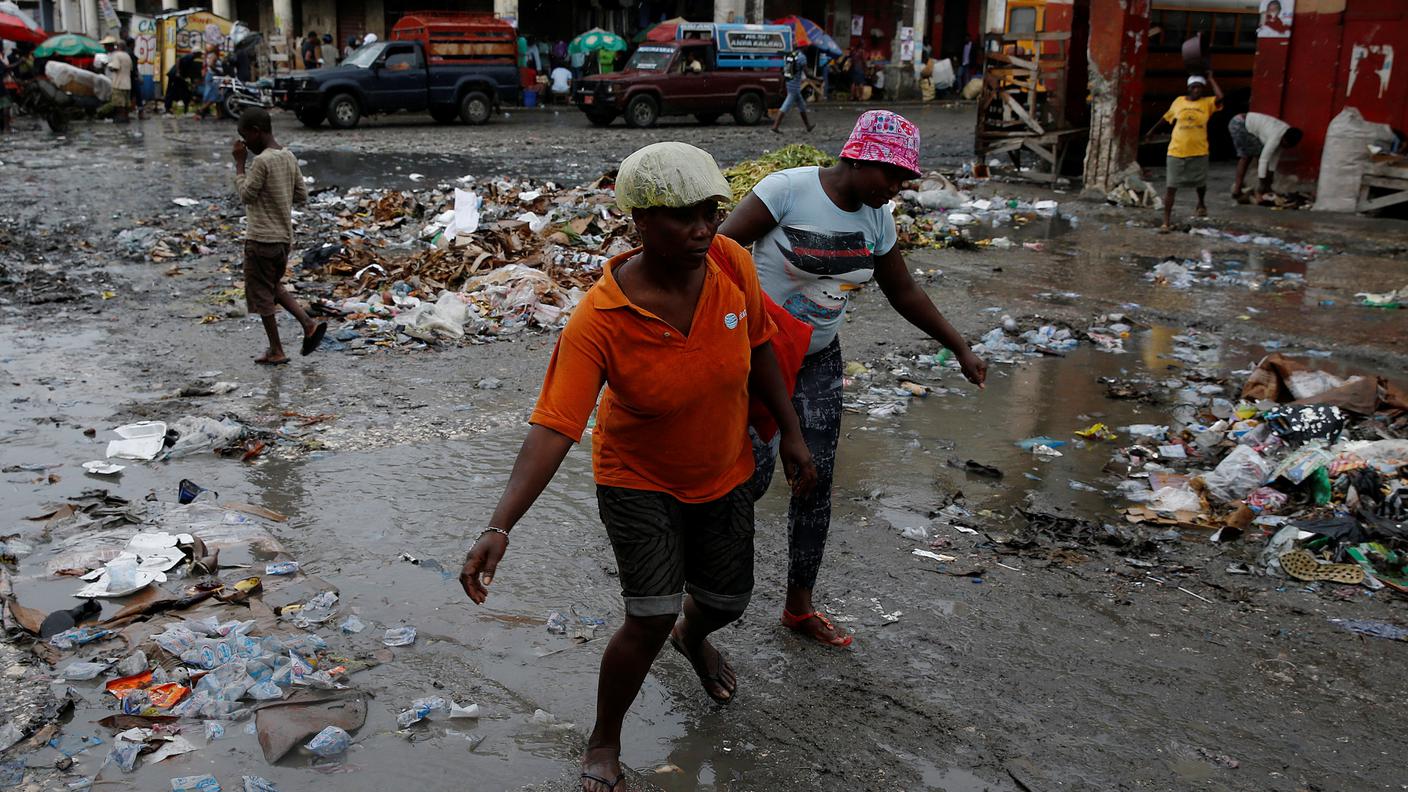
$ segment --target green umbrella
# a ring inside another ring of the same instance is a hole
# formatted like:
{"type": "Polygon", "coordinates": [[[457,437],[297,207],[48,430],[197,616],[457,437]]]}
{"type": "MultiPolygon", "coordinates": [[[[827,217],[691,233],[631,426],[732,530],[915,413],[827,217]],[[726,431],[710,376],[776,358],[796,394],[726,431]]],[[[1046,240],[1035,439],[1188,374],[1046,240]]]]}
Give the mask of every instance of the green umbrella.
{"type": "Polygon", "coordinates": [[[84,35],[71,33],[63,33],[49,38],[34,50],[34,56],[40,58],[58,56],[71,57],[85,55],[95,55],[105,52],[105,48],[95,40],[84,35]]]}
{"type": "Polygon", "coordinates": [[[595,27],[573,39],[569,46],[569,53],[589,53],[600,50],[623,51],[628,50],[628,44],[621,36],[595,27]]]}

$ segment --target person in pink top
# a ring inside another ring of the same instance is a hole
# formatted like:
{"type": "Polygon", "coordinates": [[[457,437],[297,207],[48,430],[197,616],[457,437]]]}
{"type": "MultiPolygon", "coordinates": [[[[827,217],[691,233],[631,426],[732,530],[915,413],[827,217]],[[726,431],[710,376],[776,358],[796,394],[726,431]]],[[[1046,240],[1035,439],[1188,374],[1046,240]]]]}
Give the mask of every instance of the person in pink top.
{"type": "MultiPolygon", "coordinates": [[[[982,387],[987,367],[934,305],[927,293],[914,281],[899,248],[894,217],[888,207],[905,182],[920,177],[918,129],[911,121],[889,110],[862,113],[834,166],[793,168],[769,175],[756,185],[720,227],[719,232],[745,246],[751,245],[761,285],[770,298],[793,316],[812,326],[811,342],[795,382],[794,405],[818,475],[813,491],[792,496],[789,511],[789,583],[781,622],[789,628],[829,646],[850,646],[853,637],[833,624],[812,600],[830,524],[832,474],[841,425],[843,360],[838,335],[852,289],[874,279],[891,305],[905,320],[953,352],[965,378],[982,387]]],[[[777,448],[755,436],[755,497],[761,497],[771,482],[777,448]]]]}

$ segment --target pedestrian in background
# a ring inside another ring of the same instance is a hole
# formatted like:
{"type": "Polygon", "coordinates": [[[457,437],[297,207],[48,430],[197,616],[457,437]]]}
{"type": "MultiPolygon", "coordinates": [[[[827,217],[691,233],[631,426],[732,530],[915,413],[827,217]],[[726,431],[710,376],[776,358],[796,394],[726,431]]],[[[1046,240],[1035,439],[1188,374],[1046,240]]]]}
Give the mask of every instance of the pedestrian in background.
{"type": "Polygon", "coordinates": [[[208,114],[219,115],[217,108],[221,98],[221,87],[218,79],[223,73],[223,66],[217,44],[211,43],[206,45],[206,49],[203,64],[204,73],[201,91],[201,105],[197,112],[197,118],[202,119],[208,114]]]}
{"type": "Polygon", "coordinates": [[[1206,77],[1195,75],[1187,78],[1187,94],[1175,100],[1165,114],[1149,131],[1149,135],[1166,123],[1174,125],[1167,152],[1166,183],[1163,223],[1159,231],[1166,234],[1172,230],[1172,212],[1177,192],[1181,188],[1194,188],[1197,196],[1196,217],[1207,217],[1205,201],[1209,161],[1208,124],[1213,114],[1222,108],[1223,93],[1210,70],[1206,77]],[[1214,96],[1206,96],[1209,84],[1214,92],[1214,96]]]}
{"type": "Polygon", "coordinates": [[[270,117],[266,109],[245,108],[238,122],[239,139],[233,145],[236,190],[247,211],[243,268],[248,312],[260,316],[268,341],[268,350],[254,361],[262,365],[280,365],[289,362],[282,346],[277,324],[277,309],[282,306],[298,321],[303,331],[301,354],[305,356],[316,350],[326,333],[327,323],[314,323],[282,283],[293,238],[292,223],[292,204],[306,204],[309,194],[295,156],[275,140],[270,117]],[[255,155],[252,162],[247,161],[249,151],[255,155]]]}
{"type": "Polygon", "coordinates": [[[325,34],[323,37],[323,43],[321,47],[321,68],[332,68],[338,64],[338,54],[332,35],[325,34]]]}
{"type": "MultiPolygon", "coordinates": [[[[809,492],[792,491],[788,514],[788,582],[781,622],[788,628],[831,647],[848,647],[854,640],[815,604],[814,592],[829,532],[832,504],[832,482],[843,409],[843,360],[838,335],[852,289],[875,278],[890,305],[908,322],[953,352],[965,378],[982,388],[988,365],[978,357],[913,279],[898,245],[895,218],[887,207],[905,181],[923,176],[918,162],[920,133],[911,121],[884,109],[861,114],[835,165],[826,168],[802,167],[775,172],[761,180],[722,224],[719,233],[753,249],[761,284],[770,298],[797,319],[812,325],[811,343],[796,378],[793,404],[817,472],[817,486],[809,492]]],[[[753,497],[762,498],[771,483],[778,446],[753,433],[756,468],[753,497]]]]}
{"type": "Polygon", "coordinates": [[[356,36],[350,36],[347,41],[347,44],[343,47],[342,60],[346,61],[359,46],[359,42],[356,36]]]}
{"type": "Polygon", "coordinates": [[[783,73],[786,83],[786,96],[771,129],[774,133],[781,134],[780,127],[785,116],[792,108],[796,108],[808,132],[813,131],[814,125],[810,122],[806,102],[801,93],[808,63],[805,53],[799,49],[795,49],[784,58],[783,73]]]}
{"type": "Polygon", "coordinates": [[[1229,131],[1238,159],[1232,193],[1232,197],[1239,203],[1261,202],[1268,194],[1273,194],[1275,172],[1282,150],[1297,146],[1303,135],[1302,131],[1271,115],[1260,113],[1249,112],[1235,116],[1229,123],[1229,131]],[[1253,159],[1257,160],[1257,187],[1250,196],[1243,192],[1245,176],[1253,159]]]}
{"type": "Polygon", "coordinates": [[[555,101],[559,100],[570,101],[572,74],[570,70],[560,64],[553,68],[549,76],[551,96],[555,101]]]}
{"type": "Polygon", "coordinates": [[[591,451],[600,514],[615,555],[627,614],[602,653],[595,724],[580,764],[583,792],[611,792],[623,784],[620,758],[622,721],[666,639],[689,660],[709,697],[723,704],[735,699],[738,678],[708,636],[740,618],[751,598],[754,565],[753,458],[747,433],[750,396],[762,400],[782,428],[783,463],[795,488],[806,490],[815,476],[770,343],[775,331],[749,254],[718,232],[719,207],[731,191],[710,154],[685,143],[647,145],[621,162],[615,188],[617,205],[632,216],[643,247],[613,257],[575,310],[557,342],[524,443],[490,521],[467,555],[459,580],[470,599],[481,605],[509,544],[509,534],[546,487],[596,411],[591,451]]]}
{"type": "Polygon", "coordinates": [[[182,112],[186,111],[195,100],[193,90],[200,82],[201,69],[199,57],[196,52],[189,52],[179,58],[167,73],[167,84],[163,102],[165,112],[169,115],[178,101],[181,105],[182,112]]]}
{"type": "Polygon", "coordinates": [[[320,46],[317,34],[313,31],[309,31],[301,43],[300,54],[303,60],[305,70],[310,70],[318,68],[318,62],[320,54],[320,46]]]}
{"type": "Polygon", "coordinates": [[[103,39],[101,43],[107,51],[107,61],[105,69],[112,85],[112,96],[107,106],[113,112],[115,120],[126,123],[130,120],[132,77],[135,70],[132,58],[125,50],[124,44],[116,38],[110,36],[103,39]]]}
{"type": "Polygon", "coordinates": [[[5,83],[14,67],[1,48],[0,51],[0,133],[9,133],[11,129],[11,109],[13,102],[5,83]]]}

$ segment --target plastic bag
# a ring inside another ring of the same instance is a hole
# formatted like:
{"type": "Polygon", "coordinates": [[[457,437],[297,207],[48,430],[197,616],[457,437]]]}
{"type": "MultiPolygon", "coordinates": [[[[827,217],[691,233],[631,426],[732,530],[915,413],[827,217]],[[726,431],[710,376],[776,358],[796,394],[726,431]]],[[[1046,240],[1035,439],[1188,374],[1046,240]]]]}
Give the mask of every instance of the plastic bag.
{"type": "Polygon", "coordinates": [[[1264,483],[1270,471],[1270,464],[1254,450],[1247,445],[1237,445],[1213,471],[1204,475],[1203,479],[1211,495],[1220,501],[1229,502],[1240,500],[1264,483]]]}
{"type": "Polygon", "coordinates": [[[171,459],[230,446],[241,440],[246,431],[244,426],[228,418],[218,420],[202,416],[189,416],[177,420],[171,427],[180,434],[178,438],[167,454],[167,458],[171,459]]]}
{"type": "Polygon", "coordinates": [[[1363,173],[1368,163],[1368,145],[1390,143],[1393,139],[1392,129],[1388,125],[1367,122],[1355,107],[1345,107],[1329,124],[1322,153],[1316,192],[1317,198],[1313,211],[1355,212],[1363,173]]]}
{"type": "Polygon", "coordinates": [[[1147,503],[1148,507],[1157,512],[1197,512],[1201,510],[1202,506],[1201,500],[1197,494],[1186,487],[1165,487],[1156,491],[1147,503]]]}

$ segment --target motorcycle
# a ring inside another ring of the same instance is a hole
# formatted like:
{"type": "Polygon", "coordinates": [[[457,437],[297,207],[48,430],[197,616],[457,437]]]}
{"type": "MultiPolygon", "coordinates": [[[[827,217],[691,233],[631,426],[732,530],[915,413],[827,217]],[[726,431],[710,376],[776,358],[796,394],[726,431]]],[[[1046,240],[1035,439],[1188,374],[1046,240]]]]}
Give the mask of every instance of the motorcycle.
{"type": "Polygon", "coordinates": [[[246,83],[233,76],[216,77],[220,90],[221,99],[219,105],[221,112],[234,120],[238,120],[245,109],[251,107],[273,109],[272,80],[262,79],[253,83],[246,83]]]}

